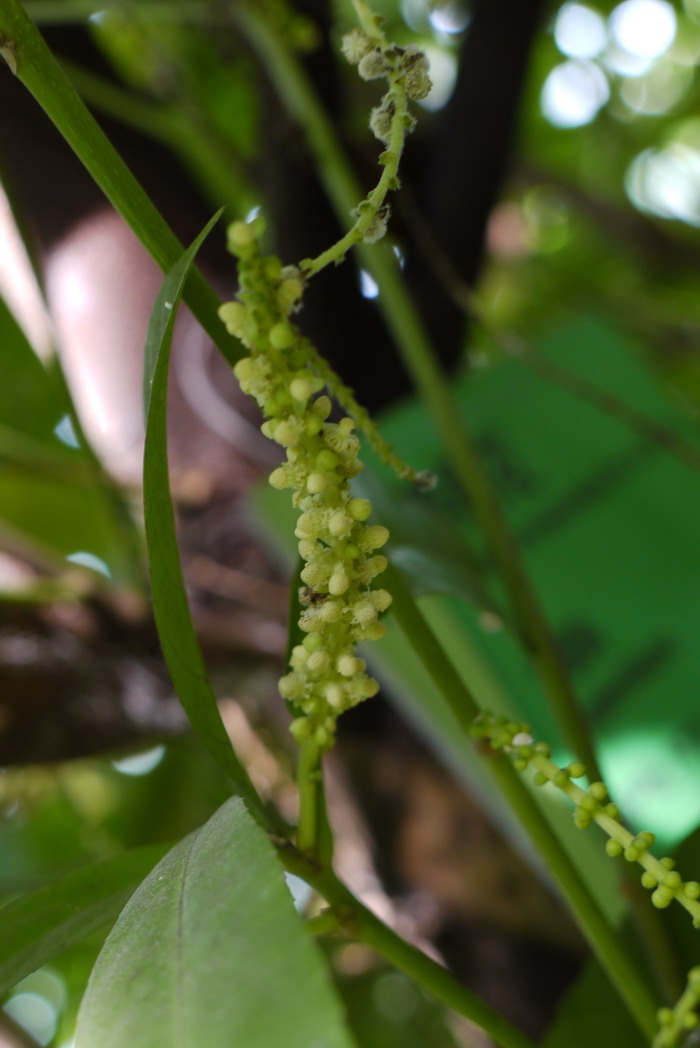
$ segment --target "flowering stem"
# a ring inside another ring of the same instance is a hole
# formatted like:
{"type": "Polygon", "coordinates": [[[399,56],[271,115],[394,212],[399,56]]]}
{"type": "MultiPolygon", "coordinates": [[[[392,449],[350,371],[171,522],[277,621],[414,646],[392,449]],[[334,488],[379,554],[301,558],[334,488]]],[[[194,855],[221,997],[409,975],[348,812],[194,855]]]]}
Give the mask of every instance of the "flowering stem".
{"type": "MultiPolygon", "coordinates": [[[[473,440],[437,365],[429,339],[403,284],[396,259],[389,245],[380,244],[372,246],[357,244],[362,266],[374,276],[381,290],[378,302],[436,429],[457,481],[472,505],[479,524],[491,548],[493,560],[502,575],[525,647],[555,714],[565,740],[576,757],[597,777],[597,762],[587,724],[558,653],[545,616],[525,570],[491,484],[483,468],[473,440]]],[[[305,130],[327,192],[342,223],[362,194],[338,143],[336,133],[298,62],[277,34],[250,8],[241,4],[237,16],[289,110],[305,130]]],[[[372,17],[363,0],[352,0],[365,31],[377,38],[378,30],[363,24],[372,17]]]]}

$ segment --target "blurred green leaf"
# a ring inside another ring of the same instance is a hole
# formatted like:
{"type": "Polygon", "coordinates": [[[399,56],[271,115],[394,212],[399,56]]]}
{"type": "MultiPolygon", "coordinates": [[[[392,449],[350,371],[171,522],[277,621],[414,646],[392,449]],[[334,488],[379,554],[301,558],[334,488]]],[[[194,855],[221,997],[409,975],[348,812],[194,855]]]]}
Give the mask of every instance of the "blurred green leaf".
{"type": "Polygon", "coordinates": [[[163,854],[166,846],[156,845],[132,850],[107,860],[72,872],[31,894],[17,899],[0,909],[0,922],[3,932],[0,942],[0,995],[5,993],[25,976],[115,918],[137,885],[163,854]]]}
{"type": "Polygon", "coordinates": [[[179,557],[172,503],[169,488],[167,452],[167,387],[171,342],[177,308],[190,270],[200,245],[220,216],[220,211],[211,220],[167,276],[161,288],[151,316],[145,349],[144,390],[147,418],[144,458],[144,513],[155,619],[163,651],[176,691],[191,722],[216,760],[226,772],[237,793],[245,798],[251,810],[262,823],[269,821],[245,770],[238,760],[222,722],[191,619],[179,557]]]}
{"type": "Polygon", "coordinates": [[[645,1048],[646,1042],[626,1010],[620,1007],[619,998],[597,962],[590,959],[584,966],[580,975],[563,999],[556,1019],[543,1044],[543,1048],[588,1048],[592,1045],[614,1046],[618,1048],[645,1048]]]}
{"type": "Polygon", "coordinates": [[[229,1048],[233,1045],[249,1048],[312,1048],[351,1048],[339,1005],[332,992],[322,958],[297,915],[274,851],[239,799],[230,799],[204,826],[181,842],[166,856],[131,898],[109,937],[94,969],[79,1015],[76,1048],[150,1048],[161,1043],[180,1048],[229,1048]]]}

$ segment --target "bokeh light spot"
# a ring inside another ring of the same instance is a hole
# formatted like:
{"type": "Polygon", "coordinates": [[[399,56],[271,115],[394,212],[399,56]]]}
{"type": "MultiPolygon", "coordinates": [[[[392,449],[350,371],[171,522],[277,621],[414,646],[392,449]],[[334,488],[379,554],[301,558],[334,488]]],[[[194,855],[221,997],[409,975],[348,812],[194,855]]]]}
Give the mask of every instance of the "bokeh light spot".
{"type": "Polygon", "coordinates": [[[569,58],[589,59],[596,57],[605,49],[607,42],[607,33],[604,18],[592,8],[574,2],[563,4],[557,15],[553,28],[555,42],[559,50],[569,58]]]}
{"type": "Polygon", "coordinates": [[[541,106],[543,114],[550,123],[562,128],[571,128],[583,126],[591,122],[609,98],[609,88],[606,76],[594,62],[580,60],[572,60],[556,65],[547,78],[543,87],[541,97],[541,106]]]}

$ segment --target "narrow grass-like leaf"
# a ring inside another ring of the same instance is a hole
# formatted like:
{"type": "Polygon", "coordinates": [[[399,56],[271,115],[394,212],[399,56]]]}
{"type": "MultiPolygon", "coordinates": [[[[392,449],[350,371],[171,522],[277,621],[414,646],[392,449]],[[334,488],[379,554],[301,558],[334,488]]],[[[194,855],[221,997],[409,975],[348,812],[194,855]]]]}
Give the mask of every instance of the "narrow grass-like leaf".
{"type": "Polygon", "coordinates": [[[263,823],[269,823],[265,810],[232,747],[220,716],[191,619],[180,563],[169,483],[167,453],[167,385],[171,343],[176,313],[188,275],[199,247],[220,216],[221,211],[212,219],[165,278],[151,315],[145,351],[144,396],[147,419],[144,458],[144,515],[154,613],[162,648],[177,694],[191,722],[214,757],[227,774],[236,792],[245,799],[254,815],[263,823]]]}
{"type": "MultiPolygon", "coordinates": [[[[141,186],[104,134],[68,80],[19,0],[0,0],[0,42],[8,63],[52,121],[107,197],[164,272],[170,271],[182,252],[182,246],[141,186]]],[[[192,311],[227,360],[234,364],[242,355],[240,344],[227,333],[217,316],[218,297],[199,272],[193,270],[188,279],[185,298],[192,311]]]]}
{"type": "Polygon", "coordinates": [[[167,849],[165,845],[157,845],[133,849],[115,857],[74,871],[28,895],[18,898],[0,909],[0,997],[25,976],[116,918],[131,894],[167,849]]]}
{"type": "Polygon", "coordinates": [[[154,1048],[159,1045],[179,1048],[352,1048],[339,1005],[331,988],[325,964],[295,909],[272,846],[238,798],[232,798],[200,829],[183,840],[160,863],[132,897],[107,940],[91,976],[78,1021],[76,1048],[154,1048]]]}

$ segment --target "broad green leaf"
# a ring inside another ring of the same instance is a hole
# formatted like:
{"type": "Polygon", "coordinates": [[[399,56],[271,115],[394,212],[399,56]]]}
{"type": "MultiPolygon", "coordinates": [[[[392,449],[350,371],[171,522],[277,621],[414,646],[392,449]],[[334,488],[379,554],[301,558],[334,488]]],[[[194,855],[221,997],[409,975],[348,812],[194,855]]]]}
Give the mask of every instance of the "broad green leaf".
{"type": "Polygon", "coordinates": [[[25,976],[116,918],[123,906],[138,884],[163,854],[166,846],[158,845],[134,849],[112,858],[74,871],[28,895],[20,897],[0,909],[0,995],[4,994],[25,976]]]}
{"type": "Polygon", "coordinates": [[[619,998],[597,961],[591,959],[585,963],[579,976],[563,998],[556,1018],[543,1043],[543,1048],[590,1048],[595,1045],[618,1048],[645,1048],[647,1043],[625,1008],[621,1007],[619,998]]]}
{"type": "Polygon", "coordinates": [[[163,652],[178,696],[191,722],[212,754],[227,774],[237,793],[244,797],[256,817],[264,823],[267,819],[264,809],[245,771],[235,754],[221,719],[192,622],[181,569],[169,483],[167,453],[167,385],[171,343],[176,313],[191,266],[202,242],[220,216],[218,212],[165,278],[151,316],[145,351],[144,385],[147,419],[144,459],[144,514],[154,613],[163,652]]]}
{"type": "Polygon", "coordinates": [[[75,1048],[153,1048],[158,1045],[183,1048],[352,1048],[321,956],[296,912],[273,849],[238,797],[230,799],[198,830],[183,840],[156,867],[127,904],[97,960],[79,1015],[75,1048]]]}

